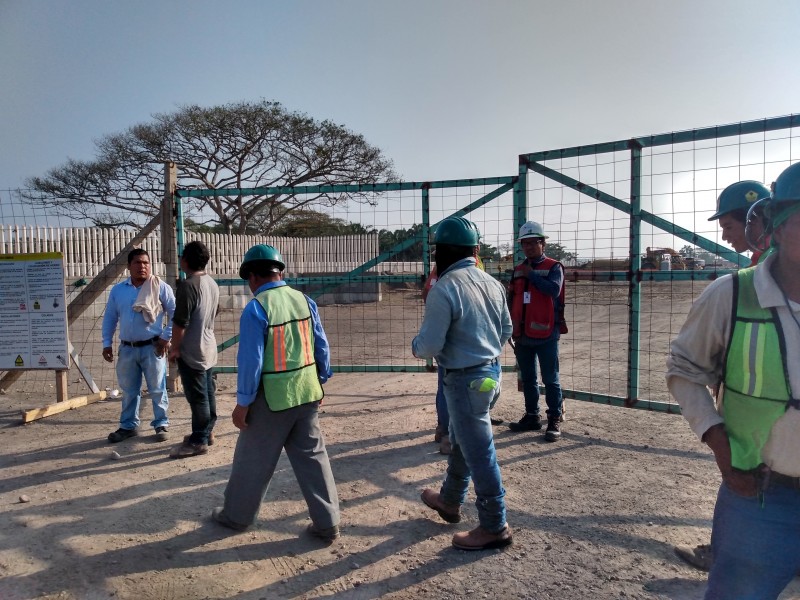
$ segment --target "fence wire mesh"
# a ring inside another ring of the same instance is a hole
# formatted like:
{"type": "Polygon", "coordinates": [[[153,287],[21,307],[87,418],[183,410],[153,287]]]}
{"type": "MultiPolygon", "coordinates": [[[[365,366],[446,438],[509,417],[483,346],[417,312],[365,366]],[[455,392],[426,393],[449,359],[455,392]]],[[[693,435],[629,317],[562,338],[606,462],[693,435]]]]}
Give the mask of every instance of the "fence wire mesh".
{"type": "MultiPolygon", "coordinates": [[[[426,364],[411,355],[410,345],[425,312],[420,290],[431,266],[429,227],[450,215],[462,214],[476,223],[481,232],[481,255],[487,272],[505,282],[520,254],[515,232],[524,219],[540,221],[549,237],[547,253],[563,261],[566,273],[568,334],[562,337],[560,348],[561,383],[567,397],[622,404],[633,399],[644,407],[678,411],[665,388],[664,367],[671,340],[682,326],[692,302],[713,279],[749,263],[749,253],[739,255],[726,244],[716,221],[710,221],[720,191],[737,180],[752,179],[769,185],[784,168],[800,158],[800,138],[796,117],[708,129],[522,155],[518,175],[454,182],[410,183],[359,192],[357,199],[329,202],[314,209],[327,225],[326,235],[313,235],[320,229],[295,229],[290,237],[229,235],[184,231],[184,242],[200,239],[211,248],[211,270],[224,292],[215,328],[221,347],[219,373],[235,372],[239,313],[251,295],[236,273],[243,254],[254,243],[271,243],[282,252],[287,264],[286,280],[316,299],[331,344],[333,363],[338,371],[385,371],[424,370],[426,364]]],[[[98,274],[137,232],[120,230],[92,230],[61,216],[39,212],[24,201],[18,191],[0,190],[1,253],[56,251],[65,253],[67,301],[78,299],[82,286],[98,274]]],[[[106,293],[79,309],[82,315],[69,323],[70,342],[100,388],[115,388],[114,367],[101,359],[100,329],[106,293]]],[[[46,372],[25,372],[6,388],[52,400],[54,377],[46,372]]],[[[160,234],[156,229],[143,241],[160,276],[160,234]]],[[[87,394],[86,383],[73,368],[69,377],[69,395],[87,394]]],[[[514,352],[507,347],[500,358],[505,368],[514,369],[514,352]]],[[[235,385],[230,375],[221,387],[235,385]]]]}

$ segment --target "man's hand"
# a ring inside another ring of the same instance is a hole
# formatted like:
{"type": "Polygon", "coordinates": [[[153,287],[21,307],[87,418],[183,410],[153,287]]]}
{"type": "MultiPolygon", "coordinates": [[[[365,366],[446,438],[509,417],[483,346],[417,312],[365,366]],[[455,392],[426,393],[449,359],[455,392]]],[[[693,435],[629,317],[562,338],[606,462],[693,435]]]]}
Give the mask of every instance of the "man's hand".
{"type": "Polygon", "coordinates": [[[512,278],[527,278],[532,270],[530,265],[526,261],[516,267],[513,274],[512,273],[512,278]]]}
{"type": "Polygon", "coordinates": [[[114,357],[113,350],[111,347],[104,347],[102,351],[102,356],[104,360],[108,362],[112,362],[114,357]]]}
{"type": "Polygon", "coordinates": [[[164,340],[163,338],[159,338],[155,343],[155,354],[160,357],[164,356],[169,346],[169,340],[164,340]]]}
{"type": "Polygon", "coordinates": [[[733,468],[731,462],[731,453],[729,440],[723,424],[718,424],[708,429],[703,437],[703,441],[712,449],[723,480],[731,490],[739,495],[747,497],[755,497],[758,493],[758,483],[756,477],[751,473],[744,472],[733,468]]]}
{"type": "Polygon", "coordinates": [[[179,348],[174,345],[170,345],[168,357],[170,361],[175,361],[182,356],[179,348]]]}
{"type": "Polygon", "coordinates": [[[246,420],[249,411],[249,407],[242,406],[237,404],[232,413],[232,421],[235,427],[240,430],[245,430],[248,426],[246,420]]]}

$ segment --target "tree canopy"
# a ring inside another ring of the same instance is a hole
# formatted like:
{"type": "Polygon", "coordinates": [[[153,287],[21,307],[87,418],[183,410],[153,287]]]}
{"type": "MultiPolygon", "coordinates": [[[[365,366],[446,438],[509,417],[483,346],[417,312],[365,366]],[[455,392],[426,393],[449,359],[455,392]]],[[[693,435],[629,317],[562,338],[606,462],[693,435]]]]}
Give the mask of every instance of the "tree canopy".
{"type": "MultiPolygon", "coordinates": [[[[206,108],[194,105],[180,107],[175,113],[154,115],[152,122],[133,126],[125,132],[106,136],[96,142],[96,158],[92,161],[70,160],[43,176],[28,179],[27,201],[61,215],[87,220],[98,226],[136,226],[159,211],[163,194],[163,163],[170,160],[178,165],[178,187],[184,189],[233,189],[342,184],[364,184],[397,180],[392,162],[360,135],[327,120],[318,121],[304,114],[289,111],[276,101],[238,103],[206,108]]],[[[193,199],[185,204],[186,214],[198,224],[218,224],[225,232],[242,232],[252,230],[267,234],[292,212],[316,205],[332,205],[350,200],[368,201],[366,194],[277,194],[214,196],[193,199]]]]}
{"type": "Polygon", "coordinates": [[[273,229],[271,233],[275,235],[290,237],[311,237],[345,235],[358,235],[371,233],[374,231],[372,227],[346,221],[340,218],[336,218],[322,212],[306,209],[296,211],[291,214],[273,229]]]}
{"type": "Polygon", "coordinates": [[[577,260],[578,256],[577,252],[570,252],[560,244],[555,242],[547,242],[546,247],[546,255],[560,262],[573,263],[577,260]]]}
{"type": "MultiPolygon", "coordinates": [[[[336,218],[323,212],[305,208],[294,212],[273,229],[271,234],[290,237],[310,237],[344,235],[358,235],[374,233],[378,234],[379,252],[387,252],[410,239],[416,240],[411,246],[392,255],[392,260],[401,261],[419,261],[423,259],[422,231],[424,227],[420,224],[416,224],[407,229],[400,228],[395,230],[382,229],[376,230],[373,226],[350,222],[340,218],[336,218]]],[[[482,242],[479,251],[480,256],[484,259],[499,259],[499,251],[494,247],[482,242]]],[[[192,230],[199,230],[196,225],[192,222],[192,230]]]]}

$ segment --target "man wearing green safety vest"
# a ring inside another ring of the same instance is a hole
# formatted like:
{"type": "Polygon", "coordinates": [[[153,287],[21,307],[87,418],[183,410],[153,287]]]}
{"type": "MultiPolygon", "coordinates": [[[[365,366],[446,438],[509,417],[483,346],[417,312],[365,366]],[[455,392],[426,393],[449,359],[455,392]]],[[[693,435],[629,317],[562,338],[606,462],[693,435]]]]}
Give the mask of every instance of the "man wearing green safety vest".
{"type": "Polygon", "coordinates": [[[339,535],[339,510],[338,495],[318,419],[318,406],[324,395],[321,387],[332,375],[328,342],[314,301],[281,280],[285,265],[279,250],[264,244],[251,247],[245,255],[239,273],[255,296],[242,311],[237,359],[237,404],[232,415],[233,424],[240,430],[223,506],[213,509],[212,518],[226,527],[242,531],[254,522],[281,453],[285,449],[309,509],[311,520],[308,533],[331,544],[339,535]]]}
{"type": "MultiPolygon", "coordinates": [[[[753,180],[742,180],[726,186],[717,198],[716,212],[707,220],[711,221],[718,220],[723,240],[733,247],[735,251],[741,253],[749,250],[753,251],[750,266],[754,266],[766,258],[766,253],[762,247],[764,240],[764,231],[754,231],[755,223],[748,223],[748,214],[750,209],[761,201],[770,198],[770,190],[761,183],[753,180]],[[753,237],[752,241],[748,236],[748,226],[753,237]],[[758,244],[753,248],[752,243],[758,244]]],[[[711,547],[709,542],[692,547],[680,545],[674,547],[675,554],[693,566],[709,572],[711,564],[711,547]]],[[[715,391],[719,388],[714,386],[715,391]]]]}
{"type": "Polygon", "coordinates": [[[715,507],[712,531],[712,560],[706,599],[777,598],[800,568],[800,380],[800,163],[795,163],[778,176],[768,202],[767,235],[771,235],[773,253],[756,266],[716,280],[699,296],[678,336],[673,340],[667,364],[667,384],[694,432],[713,450],[722,480],[715,507]],[[721,407],[717,409],[708,387],[722,380],[721,407]]]}

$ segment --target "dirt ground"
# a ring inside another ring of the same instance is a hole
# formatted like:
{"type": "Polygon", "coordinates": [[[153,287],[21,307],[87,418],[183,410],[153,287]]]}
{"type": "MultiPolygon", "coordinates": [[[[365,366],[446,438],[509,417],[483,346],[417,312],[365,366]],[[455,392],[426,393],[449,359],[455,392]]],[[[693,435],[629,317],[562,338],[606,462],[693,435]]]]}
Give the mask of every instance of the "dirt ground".
{"type": "MultiPolygon", "coordinates": [[[[376,599],[532,598],[697,599],[703,596],[705,574],[682,563],[673,553],[673,545],[707,543],[719,476],[709,450],[696,440],[681,416],[569,400],[562,441],[544,443],[542,432],[514,434],[501,424],[494,430],[515,544],[502,551],[470,553],[451,548],[451,534],[477,526],[472,494],[462,524],[448,525],[418,500],[423,487],[439,487],[447,462],[433,442],[435,373],[337,373],[326,386],[322,423],[341,500],[343,536],[329,547],[306,536],[307,511],[288,461],[282,457],[255,527],[236,535],[209,520],[211,508],[221,505],[237,435],[228,417],[234,405],[235,375],[220,375],[218,439],[208,455],[179,461],[167,458],[168,448],[190,430],[190,409],[181,394],[170,400],[171,441],[159,444],[147,428],[140,437],[109,446],[105,437],[118,426],[119,401],[106,400],[20,426],[20,411],[52,403],[52,373],[29,374],[8,389],[0,390],[0,600],[134,600],[318,598],[376,599]]],[[[627,285],[570,285],[570,333],[561,343],[562,384],[567,388],[625,396],[627,377],[627,285]]],[[[321,312],[336,364],[406,365],[414,361],[408,346],[424,311],[417,289],[387,290],[379,304],[323,306],[321,312]]],[[[668,342],[704,283],[653,284],[644,289],[641,374],[643,397],[669,402],[662,377],[668,342]]],[[[101,361],[96,317],[71,330],[71,337],[101,388],[115,385],[113,367],[101,361]]],[[[493,416],[515,421],[524,410],[513,372],[505,374],[503,394],[493,416]]],[[[237,332],[238,313],[226,312],[217,318],[218,340],[237,332]]],[[[70,396],[87,393],[78,375],[70,371],[70,396]]],[[[235,347],[222,352],[220,365],[235,364],[235,347]]],[[[800,598],[800,579],[781,598],[800,598]]],[[[502,362],[512,366],[514,356],[506,348],[502,362]]],[[[153,415],[148,404],[141,413],[146,424],[153,415]]]]}
{"type": "MultiPolygon", "coordinates": [[[[221,504],[237,434],[228,417],[234,405],[232,376],[222,376],[217,442],[206,456],[174,461],[167,457],[169,446],[189,431],[190,413],[182,396],[171,400],[171,441],[158,444],[150,431],[112,447],[105,438],[117,425],[119,401],[105,400],[20,427],[19,410],[31,404],[6,395],[0,404],[0,599],[194,599],[351,598],[355,599],[550,598],[701,599],[706,575],[682,563],[673,553],[672,545],[707,542],[718,475],[708,450],[695,439],[680,416],[570,401],[561,442],[544,443],[542,432],[514,434],[504,424],[495,427],[496,443],[507,495],[508,517],[515,543],[503,551],[463,552],[449,546],[452,533],[476,526],[476,513],[471,494],[463,523],[448,526],[418,500],[424,487],[439,485],[446,463],[433,441],[435,374],[337,374],[326,386],[322,423],[342,504],[342,537],[328,547],[303,533],[309,517],[289,464],[283,456],[254,528],[237,535],[209,520],[210,509],[221,504]]],[[[519,417],[523,400],[510,376],[494,415],[508,420],[519,417]]],[[[781,598],[800,598],[800,580],[796,580],[781,598]]]]}

